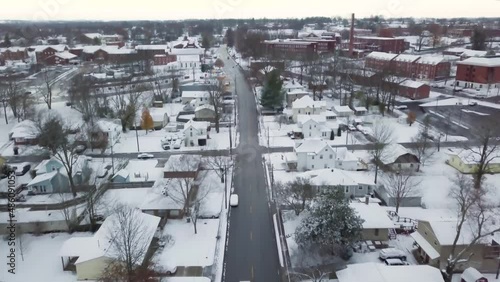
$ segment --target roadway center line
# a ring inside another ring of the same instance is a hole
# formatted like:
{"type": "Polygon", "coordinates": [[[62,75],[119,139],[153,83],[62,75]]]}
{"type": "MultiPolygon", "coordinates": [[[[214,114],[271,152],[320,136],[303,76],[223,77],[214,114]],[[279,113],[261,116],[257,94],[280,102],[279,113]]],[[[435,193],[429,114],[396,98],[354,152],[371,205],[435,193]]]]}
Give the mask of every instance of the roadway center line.
{"type": "Polygon", "coordinates": [[[250,240],[253,240],[253,233],[251,230],[250,235],[250,240]]]}
{"type": "Polygon", "coordinates": [[[254,212],[253,211],[253,209],[251,205],[250,207],[250,213],[254,212]]]}
{"type": "Polygon", "coordinates": [[[252,264],[251,269],[251,278],[253,281],[254,277],[254,268],[252,264]]]}

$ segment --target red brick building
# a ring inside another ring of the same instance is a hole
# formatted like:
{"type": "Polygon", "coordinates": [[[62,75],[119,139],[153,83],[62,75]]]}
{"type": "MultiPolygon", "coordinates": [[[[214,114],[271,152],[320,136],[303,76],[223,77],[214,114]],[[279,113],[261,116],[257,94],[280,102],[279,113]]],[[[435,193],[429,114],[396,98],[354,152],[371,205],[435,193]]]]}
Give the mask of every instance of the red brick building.
{"type": "Polygon", "coordinates": [[[354,37],[355,42],[364,45],[364,48],[360,49],[368,49],[374,51],[393,53],[399,54],[403,52],[407,49],[407,45],[404,39],[393,38],[387,37],[368,37],[370,36],[362,37],[354,37]]]}
{"type": "Polygon", "coordinates": [[[429,98],[430,92],[430,86],[424,83],[410,80],[406,80],[399,84],[399,96],[401,96],[409,98],[413,100],[429,98]]]}
{"type": "Polygon", "coordinates": [[[154,56],[153,63],[155,65],[166,65],[169,63],[174,62],[177,60],[177,56],[174,55],[158,54],[154,56]]]}
{"type": "MultiPolygon", "coordinates": [[[[457,86],[468,88],[484,88],[491,87],[492,84],[500,84],[500,57],[495,57],[493,58],[471,58],[461,61],[457,62],[457,69],[456,80],[457,86]]],[[[496,85],[492,87],[500,87],[499,85],[496,85]]]]}
{"type": "Polygon", "coordinates": [[[417,60],[419,60],[420,56],[405,54],[401,54],[397,56],[391,61],[391,68],[395,74],[399,76],[406,77],[413,77],[415,70],[417,60]]]}
{"type": "Polygon", "coordinates": [[[28,58],[27,48],[25,47],[11,47],[7,48],[0,48],[0,57],[4,60],[24,60],[28,58]]]}
{"type": "Polygon", "coordinates": [[[317,43],[317,52],[322,53],[331,53],[335,52],[337,41],[334,39],[323,39],[313,38],[307,37],[309,38],[297,39],[293,39],[290,41],[305,42],[313,42],[317,43]]]}
{"type": "Polygon", "coordinates": [[[392,60],[399,55],[395,54],[382,52],[372,52],[366,56],[365,59],[365,67],[371,69],[382,71],[383,70],[391,68],[392,60]]]}
{"type": "Polygon", "coordinates": [[[137,52],[137,56],[142,60],[147,60],[145,59],[153,60],[155,55],[166,55],[167,53],[167,49],[169,49],[169,45],[139,45],[134,48],[137,52]]]}
{"type": "Polygon", "coordinates": [[[414,73],[413,77],[421,79],[429,79],[434,80],[438,78],[441,78],[450,76],[451,68],[451,63],[446,61],[440,57],[422,57],[416,61],[414,69],[414,73]]]}
{"type": "Polygon", "coordinates": [[[37,63],[40,64],[52,65],[56,64],[55,61],[55,57],[54,57],[56,53],[67,51],[69,50],[67,46],[65,45],[40,45],[38,46],[33,46],[28,48],[28,51],[32,51],[35,52],[36,60],[37,63]]]}
{"type": "Polygon", "coordinates": [[[282,53],[303,54],[313,54],[318,52],[318,42],[304,41],[278,40],[273,40],[271,41],[264,41],[263,43],[265,46],[267,53],[282,53]]]}

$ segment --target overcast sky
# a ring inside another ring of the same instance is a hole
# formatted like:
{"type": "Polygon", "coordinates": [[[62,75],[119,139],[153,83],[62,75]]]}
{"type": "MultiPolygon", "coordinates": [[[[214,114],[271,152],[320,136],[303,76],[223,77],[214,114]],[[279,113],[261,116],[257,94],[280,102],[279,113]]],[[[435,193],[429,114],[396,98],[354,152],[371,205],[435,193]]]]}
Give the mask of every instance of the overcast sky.
{"type": "Polygon", "coordinates": [[[195,18],[262,18],[322,16],[337,16],[348,17],[352,11],[359,17],[374,15],[381,15],[388,17],[498,17],[500,9],[500,0],[480,0],[473,4],[468,0],[306,0],[162,0],[20,0],[2,0],[2,6],[0,10],[0,19],[23,20],[161,20],[195,18]]]}

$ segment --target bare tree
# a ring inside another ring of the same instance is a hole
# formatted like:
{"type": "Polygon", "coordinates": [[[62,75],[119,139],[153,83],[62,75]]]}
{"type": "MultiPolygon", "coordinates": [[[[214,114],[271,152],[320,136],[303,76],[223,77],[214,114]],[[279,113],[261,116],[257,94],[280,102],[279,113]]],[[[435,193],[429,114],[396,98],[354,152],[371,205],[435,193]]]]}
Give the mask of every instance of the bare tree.
{"type": "Polygon", "coordinates": [[[498,142],[496,142],[496,138],[500,132],[497,125],[490,122],[476,130],[476,139],[479,144],[477,147],[471,146],[466,147],[469,153],[469,158],[475,162],[475,168],[473,172],[474,180],[474,187],[477,189],[481,189],[482,183],[486,174],[491,173],[490,167],[490,163],[500,158],[500,154],[498,146],[498,142]]]}
{"type": "Polygon", "coordinates": [[[210,104],[214,107],[214,111],[215,127],[217,133],[221,132],[220,131],[220,122],[224,108],[224,104],[223,95],[224,91],[222,81],[217,81],[217,85],[210,85],[208,88],[209,98],[210,104]]]}
{"type": "Polygon", "coordinates": [[[406,198],[415,195],[415,189],[420,185],[422,181],[416,178],[411,171],[400,170],[400,171],[385,173],[383,181],[385,190],[390,198],[393,198],[396,210],[396,213],[398,213],[400,207],[406,198]]]}
{"type": "Polygon", "coordinates": [[[206,160],[205,164],[205,168],[213,170],[219,177],[221,179],[221,183],[224,183],[224,181],[227,171],[233,168],[234,164],[233,160],[231,157],[220,155],[216,155],[218,156],[211,156],[205,159],[206,160]]]}
{"type": "Polygon", "coordinates": [[[17,239],[16,247],[19,252],[21,256],[22,261],[24,261],[24,253],[29,249],[30,241],[28,237],[30,235],[26,233],[22,227],[23,226],[17,226],[16,231],[16,241],[17,239]]]}
{"type": "Polygon", "coordinates": [[[384,159],[392,152],[388,152],[387,146],[394,141],[394,128],[388,123],[384,121],[380,120],[374,123],[372,130],[373,144],[372,143],[373,148],[370,152],[371,157],[372,157],[375,164],[375,177],[374,182],[377,183],[377,180],[379,167],[383,159],[384,159]]]}
{"type": "Polygon", "coordinates": [[[74,175],[75,169],[79,156],[75,151],[76,146],[75,142],[70,139],[70,131],[60,116],[49,113],[45,116],[40,112],[37,119],[37,125],[40,133],[39,138],[39,145],[49,150],[54,156],[58,160],[62,163],[69,181],[71,191],[74,197],[77,196],[75,188],[74,175]]]}
{"type": "Polygon", "coordinates": [[[425,116],[422,126],[419,130],[418,134],[412,138],[412,142],[414,143],[414,147],[412,148],[412,152],[416,155],[420,162],[423,166],[430,161],[431,161],[434,154],[436,150],[432,145],[430,139],[430,116],[425,116]]]}
{"type": "Polygon", "coordinates": [[[103,281],[150,281],[144,275],[151,266],[149,262],[143,262],[149,247],[150,240],[145,227],[145,223],[141,217],[141,211],[124,205],[118,205],[113,209],[113,213],[110,217],[113,226],[109,227],[109,232],[107,240],[110,244],[108,251],[114,258],[107,266],[101,279],[103,281]]]}
{"type": "Polygon", "coordinates": [[[8,123],[7,108],[9,104],[8,101],[9,101],[8,96],[8,90],[6,89],[0,88],[0,97],[2,104],[4,115],[5,121],[7,125],[8,123]]]}
{"type": "Polygon", "coordinates": [[[88,124],[88,128],[92,128],[95,124],[95,120],[97,116],[98,101],[98,97],[93,92],[94,86],[94,82],[89,78],[83,76],[83,74],[78,74],[72,79],[70,88],[68,92],[69,94],[70,102],[72,103],[72,107],[81,113],[83,118],[84,122],[88,124]]]}
{"type": "Polygon", "coordinates": [[[279,203],[288,207],[294,210],[295,214],[298,215],[305,210],[310,203],[314,197],[314,192],[313,187],[309,178],[300,178],[300,177],[286,183],[280,182],[275,183],[275,189],[279,203]]]}
{"type": "Polygon", "coordinates": [[[121,122],[123,132],[126,132],[130,127],[135,126],[135,120],[138,112],[143,105],[143,96],[145,89],[143,86],[138,85],[135,87],[131,87],[127,90],[130,92],[126,95],[116,95],[112,97],[111,102],[111,106],[115,114],[115,116],[119,118],[121,122]]]}
{"type": "Polygon", "coordinates": [[[331,272],[325,272],[321,270],[318,268],[310,268],[304,270],[306,271],[302,272],[289,272],[289,276],[291,277],[291,281],[294,282],[308,281],[313,282],[325,282],[330,281],[330,276],[331,272]]]}
{"type": "Polygon", "coordinates": [[[453,200],[456,208],[457,216],[456,233],[451,248],[450,254],[447,260],[446,266],[443,272],[446,282],[451,282],[452,276],[457,266],[468,262],[473,255],[473,247],[479,242],[486,239],[493,234],[500,231],[500,227],[497,220],[500,215],[498,212],[498,203],[494,203],[488,195],[489,193],[488,189],[476,189],[474,181],[469,176],[458,173],[453,180],[454,184],[450,192],[450,196],[453,200]]]}
{"type": "MultiPolygon", "coordinates": [[[[67,228],[70,233],[74,230],[76,222],[75,223],[76,215],[76,208],[73,204],[65,203],[70,200],[68,197],[68,193],[65,193],[65,191],[61,190],[57,193],[59,200],[62,204],[60,211],[64,219],[67,228]]],[[[58,177],[58,181],[62,180],[60,179],[62,178],[58,177]]],[[[58,185],[62,186],[62,183],[58,185]]]]}
{"type": "Polygon", "coordinates": [[[49,74],[50,72],[48,68],[43,68],[41,72],[44,85],[40,92],[42,96],[44,101],[47,104],[49,111],[52,107],[52,88],[54,83],[53,82],[52,78],[49,74]]]}

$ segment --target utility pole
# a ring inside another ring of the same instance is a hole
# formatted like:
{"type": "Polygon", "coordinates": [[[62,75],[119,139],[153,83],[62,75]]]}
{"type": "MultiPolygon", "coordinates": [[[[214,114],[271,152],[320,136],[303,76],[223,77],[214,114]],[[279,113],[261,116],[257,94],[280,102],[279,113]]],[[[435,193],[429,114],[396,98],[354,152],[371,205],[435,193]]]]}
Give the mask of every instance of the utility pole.
{"type": "Polygon", "coordinates": [[[112,169],[112,173],[114,176],[115,172],[114,157],[114,153],[113,149],[114,145],[114,138],[112,134],[110,134],[111,138],[111,153],[112,169]]]}
{"type": "Polygon", "coordinates": [[[135,122],[134,121],[134,125],[136,134],[137,148],[139,154],[140,152],[139,142],[138,133],[137,126],[135,122]]]}
{"type": "Polygon", "coordinates": [[[227,192],[227,167],[225,163],[224,168],[224,176],[223,174],[225,186],[224,193],[225,205],[225,209],[228,209],[227,192]]]}

